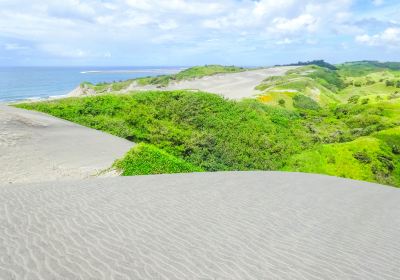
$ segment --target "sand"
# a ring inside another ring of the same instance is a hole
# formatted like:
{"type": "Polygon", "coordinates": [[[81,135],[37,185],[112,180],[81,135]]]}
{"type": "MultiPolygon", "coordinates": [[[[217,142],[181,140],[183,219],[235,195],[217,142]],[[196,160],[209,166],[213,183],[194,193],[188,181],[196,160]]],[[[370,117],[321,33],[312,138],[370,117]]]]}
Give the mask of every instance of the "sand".
{"type": "MultiPolygon", "coordinates": [[[[266,68],[235,73],[213,75],[197,79],[180,81],[181,82],[172,83],[168,86],[161,89],[164,90],[180,90],[184,89],[199,90],[218,94],[230,99],[234,99],[251,98],[260,93],[262,93],[254,88],[268,77],[275,76],[282,76],[289,70],[296,68],[295,66],[288,66],[284,67],[278,67],[266,68]]],[[[160,90],[154,86],[141,86],[133,84],[125,91],[144,90],[160,90]]]]}
{"type": "Polygon", "coordinates": [[[107,178],[52,183],[6,185],[0,188],[0,279],[220,279],[400,279],[399,257],[400,253],[400,189],[319,175],[271,172],[227,172],[195,174],[107,178]]]}
{"type": "MultiPolygon", "coordinates": [[[[96,175],[103,170],[109,168],[115,160],[121,157],[132,147],[133,143],[111,135],[36,112],[28,111],[11,107],[0,105],[0,183],[32,182],[43,181],[85,178],[96,175]]],[[[114,173],[106,173],[107,177],[114,173]]]]}

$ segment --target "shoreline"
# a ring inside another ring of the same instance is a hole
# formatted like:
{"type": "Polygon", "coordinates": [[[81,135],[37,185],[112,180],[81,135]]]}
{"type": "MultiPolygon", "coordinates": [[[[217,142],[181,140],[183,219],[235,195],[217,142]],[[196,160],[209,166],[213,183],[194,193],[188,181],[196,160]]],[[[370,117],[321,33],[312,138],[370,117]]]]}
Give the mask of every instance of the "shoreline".
{"type": "Polygon", "coordinates": [[[186,66],[169,66],[164,68],[159,66],[151,67],[144,66],[141,68],[119,66],[107,67],[98,67],[85,66],[81,67],[4,67],[7,80],[0,81],[1,90],[0,91],[0,104],[8,104],[18,102],[27,102],[65,97],[78,86],[82,83],[86,81],[96,84],[101,83],[111,83],[114,81],[123,81],[131,79],[142,78],[150,76],[174,74],[187,68],[186,66]],[[7,81],[10,76],[11,81],[7,81]]]}

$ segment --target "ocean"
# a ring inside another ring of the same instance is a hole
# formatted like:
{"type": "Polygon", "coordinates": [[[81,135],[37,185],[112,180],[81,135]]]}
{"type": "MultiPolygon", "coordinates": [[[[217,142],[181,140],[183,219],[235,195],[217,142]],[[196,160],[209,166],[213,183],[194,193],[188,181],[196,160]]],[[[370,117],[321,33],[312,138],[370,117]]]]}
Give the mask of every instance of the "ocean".
{"type": "Polygon", "coordinates": [[[66,95],[84,81],[93,83],[110,82],[142,77],[176,73],[183,69],[183,67],[0,67],[0,102],[5,102],[29,99],[36,99],[53,97],[66,95]]]}

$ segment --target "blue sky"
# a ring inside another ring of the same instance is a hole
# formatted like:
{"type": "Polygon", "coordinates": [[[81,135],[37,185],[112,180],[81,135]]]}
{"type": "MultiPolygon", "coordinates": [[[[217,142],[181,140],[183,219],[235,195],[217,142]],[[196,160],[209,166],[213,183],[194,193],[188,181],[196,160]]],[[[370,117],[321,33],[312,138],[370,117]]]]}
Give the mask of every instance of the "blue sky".
{"type": "Polygon", "coordinates": [[[222,0],[218,1],[200,0],[33,0],[0,0],[0,66],[55,66],[92,65],[107,66],[196,65],[213,63],[243,65],[272,65],[321,58],[334,63],[346,61],[368,59],[390,61],[400,61],[400,2],[392,0],[284,0],[222,0]]]}

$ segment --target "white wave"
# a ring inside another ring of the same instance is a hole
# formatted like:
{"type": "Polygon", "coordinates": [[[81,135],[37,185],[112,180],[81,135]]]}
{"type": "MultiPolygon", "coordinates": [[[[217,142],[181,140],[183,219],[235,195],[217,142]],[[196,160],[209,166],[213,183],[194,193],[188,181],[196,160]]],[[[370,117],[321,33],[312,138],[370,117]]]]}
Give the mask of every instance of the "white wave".
{"type": "Polygon", "coordinates": [[[147,69],[127,70],[90,70],[79,72],[82,74],[94,74],[113,73],[153,73],[157,72],[168,73],[175,73],[185,69],[187,68],[175,68],[173,69],[147,69]]]}

